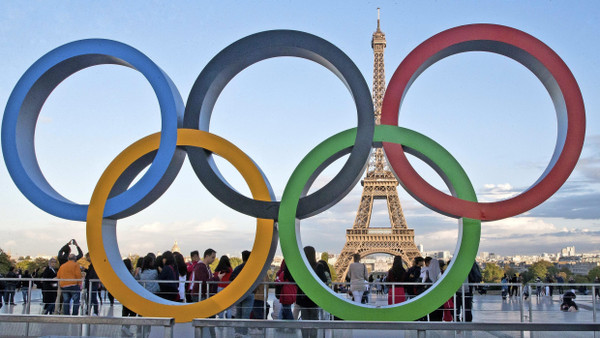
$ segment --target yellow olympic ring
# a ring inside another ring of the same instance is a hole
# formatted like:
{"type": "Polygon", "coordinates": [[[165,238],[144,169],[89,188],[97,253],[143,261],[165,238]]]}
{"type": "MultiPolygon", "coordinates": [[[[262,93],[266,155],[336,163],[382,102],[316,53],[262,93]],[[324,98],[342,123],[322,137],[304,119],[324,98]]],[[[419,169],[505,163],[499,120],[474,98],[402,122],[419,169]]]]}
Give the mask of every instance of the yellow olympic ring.
{"type": "MultiPolygon", "coordinates": [[[[119,256],[106,251],[106,246],[116,245],[116,220],[106,219],[102,217],[108,196],[119,176],[140,157],[158,149],[161,133],[155,133],[135,142],[116,157],[103,173],[95,188],[89,206],[86,229],[90,255],[97,273],[108,290],[125,306],[142,316],[155,317],[174,317],[177,322],[187,322],[200,317],[209,317],[225,310],[241,299],[260,282],[259,278],[265,264],[271,261],[276,245],[272,245],[277,235],[274,220],[257,219],[257,229],[251,255],[240,275],[227,288],[207,299],[197,303],[185,304],[165,300],[147,291],[130,274],[121,274],[122,280],[114,269],[125,269],[119,256]]],[[[266,201],[271,200],[267,186],[261,173],[249,157],[234,145],[222,138],[210,133],[193,129],[178,129],[177,138],[177,146],[187,146],[200,147],[216,154],[229,161],[242,175],[249,187],[254,199],[266,201]]],[[[118,249],[113,251],[118,253],[118,249]]]]}

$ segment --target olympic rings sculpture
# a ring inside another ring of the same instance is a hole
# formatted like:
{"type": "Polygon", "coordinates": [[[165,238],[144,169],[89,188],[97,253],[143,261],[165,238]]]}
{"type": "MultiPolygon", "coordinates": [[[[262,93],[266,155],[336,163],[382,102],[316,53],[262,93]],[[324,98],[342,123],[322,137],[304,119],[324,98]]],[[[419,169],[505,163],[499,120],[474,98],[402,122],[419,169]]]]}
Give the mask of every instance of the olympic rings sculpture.
{"type": "Polygon", "coordinates": [[[276,249],[278,236],[288,266],[299,287],[321,307],[340,318],[352,320],[415,320],[436,309],[458,289],[468,274],[478,250],[482,222],[514,216],[531,209],[547,199],[566,181],[580,156],[585,132],[585,109],[579,88],[571,72],[558,55],[539,40],[521,31],[509,27],[490,24],[474,24],[449,29],[430,38],[413,50],[398,67],[387,88],[383,101],[381,127],[374,124],[372,99],[365,79],[349,57],[329,42],[308,33],[285,30],[267,31],[248,36],[227,47],[211,60],[197,78],[185,107],[176,87],[166,74],[146,56],[130,46],[114,41],[95,39],[76,41],[57,48],[36,61],[19,80],[9,98],[3,119],[1,133],[4,158],[11,177],[24,196],[41,209],[57,217],[87,222],[86,231],[91,258],[102,282],[125,306],[144,316],[174,317],[178,323],[201,317],[209,317],[230,307],[250,293],[265,275],[276,249]],[[487,51],[507,56],[524,65],[537,76],[547,89],[555,105],[558,123],[558,135],[554,154],[545,172],[527,191],[511,199],[492,203],[479,203],[467,175],[458,163],[443,147],[421,134],[398,126],[399,111],[403,99],[414,80],[432,64],[450,55],[468,51],[487,51]],[[366,166],[372,146],[384,146],[390,166],[406,190],[424,205],[440,213],[459,219],[459,240],[454,260],[443,277],[424,293],[404,303],[379,308],[347,302],[341,299],[316,278],[301,249],[300,221],[326,210],[343,198],[358,182],[366,166]],[[187,153],[200,182],[218,199],[235,210],[257,218],[257,232],[249,261],[231,287],[201,302],[189,304],[171,302],[151,294],[137,283],[122,263],[116,238],[116,220],[140,212],[161,196],[177,176],[187,153]],[[349,90],[355,103],[358,121],[357,127],[330,137],[310,152],[296,168],[286,186],[281,201],[276,201],[268,180],[257,165],[235,145],[209,132],[212,110],[221,91],[235,75],[256,62],[276,56],[296,56],[319,63],[336,74],[349,90]],[[161,112],[161,130],[134,143],[117,156],[101,176],[88,206],[73,203],[55,191],[43,175],[36,158],[33,139],[38,116],[45,101],[60,82],[79,70],[102,64],[118,64],[138,70],[147,78],[157,96],[161,112]],[[247,182],[253,198],[238,194],[222,177],[212,158],[213,152],[231,162],[247,182]],[[408,163],[404,152],[411,153],[431,165],[447,184],[453,196],[440,192],[423,180],[408,163]],[[347,161],[332,181],[311,195],[305,194],[320,172],[339,157],[349,153],[347,161]],[[149,166],[140,180],[132,185],[136,176],[149,166]]]}

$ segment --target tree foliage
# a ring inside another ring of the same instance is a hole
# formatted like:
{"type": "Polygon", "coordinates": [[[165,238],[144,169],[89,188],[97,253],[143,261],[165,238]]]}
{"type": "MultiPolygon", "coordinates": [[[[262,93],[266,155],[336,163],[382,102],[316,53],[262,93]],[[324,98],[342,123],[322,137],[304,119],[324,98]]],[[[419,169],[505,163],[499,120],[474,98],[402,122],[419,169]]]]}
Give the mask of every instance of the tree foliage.
{"type": "Polygon", "coordinates": [[[538,277],[544,280],[547,275],[551,275],[553,276],[557,274],[558,270],[553,263],[544,260],[540,260],[530,266],[528,270],[531,274],[532,280],[538,277]]]}
{"type": "MultiPolygon", "coordinates": [[[[514,268],[507,264],[507,265],[504,266],[504,272],[507,276],[511,277],[519,272],[514,268]]],[[[501,275],[500,279],[502,277],[501,275]]]]}
{"type": "Polygon", "coordinates": [[[563,273],[566,275],[562,277],[566,279],[564,280],[567,280],[567,278],[573,275],[573,274],[569,268],[570,267],[564,266],[559,269],[559,274],[562,273],[563,273]]]}
{"type": "Polygon", "coordinates": [[[489,283],[499,283],[504,273],[504,270],[494,263],[487,263],[484,269],[483,270],[483,281],[489,283]]]}
{"type": "Polygon", "coordinates": [[[33,272],[37,270],[41,271],[42,269],[48,265],[48,260],[44,258],[40,257],[35,258],[34,260],[28,259],[27,260],[28,255],[25,260],[20,261],[16,265],[17,268],[22,270],[23,272],[27,270],[32,274],[33,272]]]}
{"type": "Polygon", "coordinates": [[[239,265],[243,262],[241,258],[237,257],[230,257],[230,262],[233,269],[239,265]]]}
{"type": "Polygon", "coordinates": [[[14,261],[12,260],[10,256],[1,249],[0,250],[0,273],[4,275],[9,271],[10,266],[14,265],[14,261]]]}
{"type": "Polygon", "coordinates": [[[593,268],[588,272],[588,278],[590,282],[592,282],[594,281],[596,277],[600,277],[600,267],[598,266],[593,268]]]}

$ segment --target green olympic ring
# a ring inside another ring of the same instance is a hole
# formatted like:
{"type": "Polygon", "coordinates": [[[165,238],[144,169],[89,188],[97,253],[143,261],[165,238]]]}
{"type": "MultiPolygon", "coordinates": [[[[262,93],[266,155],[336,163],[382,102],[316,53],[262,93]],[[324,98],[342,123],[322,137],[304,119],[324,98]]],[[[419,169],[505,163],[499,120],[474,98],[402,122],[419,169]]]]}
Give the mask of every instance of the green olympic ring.
{"type": "MultiPolygon", "coordinates": [[[[295,218],[299,199],[306,192],[315,176],[335,158],[345,154],[354,145],[356,134],[356,127],[332,136],[317,146],[301,161],[292,174],[282,196],[278,219],[281,248],[287,264],[297,285],[320,307],[334,315],[345,320],[390,321],[411,321],[422,317],[435,310],[452,297],[466,279],[475,259],[480,241],[481,221],[467,218],[459,219],[459,235],[458,250],[452,262],[440,280],[422,294],[417,297],[402,303],[383,307],[376,307],[349,302],[341,298],[318,279],[307,263],[300,237],[300,221],[295,218]]],[[[477,201],[474,189],[464,170],[451,154],[440,145],[426,136],[401,127],[388,125],[380,125],[375,128],[374,143],[388,142],[402,144],[403,149],[424,160],[440,174],[448,186],[453,195],[464,200],[477,201]]]]}

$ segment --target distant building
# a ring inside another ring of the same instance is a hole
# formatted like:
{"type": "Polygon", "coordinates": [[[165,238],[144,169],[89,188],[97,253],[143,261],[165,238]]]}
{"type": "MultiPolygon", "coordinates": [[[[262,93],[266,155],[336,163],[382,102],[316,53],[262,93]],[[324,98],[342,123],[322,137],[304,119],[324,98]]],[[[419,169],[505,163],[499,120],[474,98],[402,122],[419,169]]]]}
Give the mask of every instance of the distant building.
{"type": "Polygon", "coordinates": [[[595,267],[599,266],[599,263],[577,263],[570,266],[570,268],[572,273],[578,275],[587,275],[591,269],[595,268],[595,267]]]}
{"type": "Polygon", "coordinates": [[[171,252],[177,252],[181,253],[180,249],[178,245],[177,241],[175,241],[173,246],[171,250],[171,252]]]}
{"type": "Polygon", "coordinates": [[[564,257],[570,257],[575,256],[575,247],[573,246],[568,246],[570,247],[563,248],[561,251],[561,256],[564,257]]]}
{"type": "Polygon", "coordinates": [[[419,244],[417,247],[419,251],[419,252],[423,253],[424,252],[424,248],[423,244],[419,244]]]}

